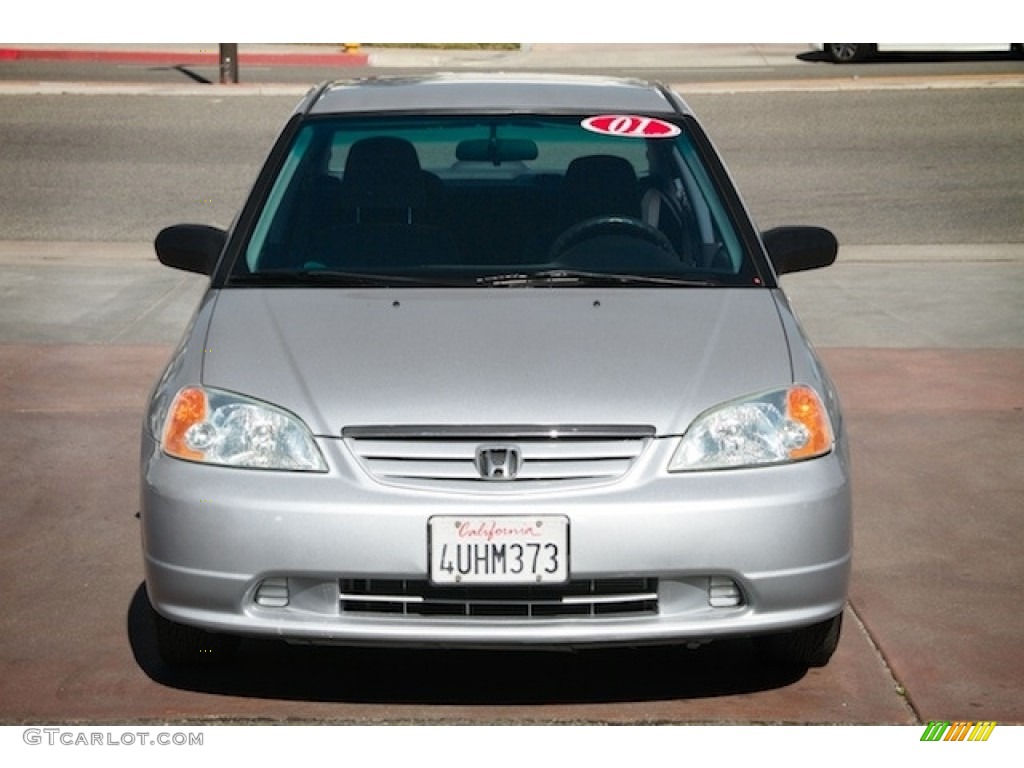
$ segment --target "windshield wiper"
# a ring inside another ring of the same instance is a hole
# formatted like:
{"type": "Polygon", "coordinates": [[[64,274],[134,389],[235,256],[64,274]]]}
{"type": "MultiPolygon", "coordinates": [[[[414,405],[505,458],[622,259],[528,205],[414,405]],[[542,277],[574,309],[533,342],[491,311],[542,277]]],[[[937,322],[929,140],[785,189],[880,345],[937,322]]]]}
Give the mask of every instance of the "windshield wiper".
{"type": "Polygon", "coordinates": [[[433,277],[389,274],[380,274],[331,270],[266,270],[245,275],[235,275],[230,278],[230,284],[241,285],[280,286],[311,285],[338,287],[392,287],[411,286],[444,287],[465,287],[467,283],[433,277]]]}
{"type": "Polygon", "coordinates": [[[618,286],[679,287],[712,287],[720,284],[711,280],[664,276],[624,274],[562,269],[547,269],[542,271],[490,275],[478,277],[476,281],[478,285],[493,287],[536,286],[550,287],[567,286],[618,286]]]}
{"type": "Polygon", "coordinates": [[[314,270],[265,270],[249,274],[231,276],[229,285],[279,287],[297,286],[360,287],[466,287],[470,286],[491,287],[639,286],[644,287],[712,287],[720,284],[715,281],[666,276],[639,275],[560,269],[549,269],[532,272],[493,274],[458,280],[434,277],[396,274],[381,274],[320,269],[314,270]]]}

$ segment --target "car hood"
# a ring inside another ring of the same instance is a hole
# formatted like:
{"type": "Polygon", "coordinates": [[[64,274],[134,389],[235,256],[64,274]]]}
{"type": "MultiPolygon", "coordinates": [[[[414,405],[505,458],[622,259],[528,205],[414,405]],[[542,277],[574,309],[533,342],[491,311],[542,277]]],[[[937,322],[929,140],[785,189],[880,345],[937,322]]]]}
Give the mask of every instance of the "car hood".
{"type": "Polygon", "coordinates": [[[719,402],[790,383],[792,377],[788,346],[773,291],[766,289],[584,289],[526,288],[460,289],[221,289],[207,332],[202,383],[268,401],[299,415],[316,434],[337,436],[344,427],[398,425],[648,425],[662,435],[681,434],[696,415],[719,402]]]}

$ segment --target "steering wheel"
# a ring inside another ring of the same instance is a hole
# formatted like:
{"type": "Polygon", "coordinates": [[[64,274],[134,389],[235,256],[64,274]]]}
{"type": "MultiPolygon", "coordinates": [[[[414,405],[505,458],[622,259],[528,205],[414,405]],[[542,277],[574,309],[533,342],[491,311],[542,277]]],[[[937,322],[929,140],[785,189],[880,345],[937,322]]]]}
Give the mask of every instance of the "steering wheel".
{"type": "Polygon", "coordinates": [[[667,236],[655,227],[639,219],[624,215],[603,215],[584,220],[569,227],[556,238],[549,250],[548,258],[553,261],[573,247],[586,240],[597,237],[615,235],[637,238],[652,244],[675,257],[675,250],[667,236]]]}

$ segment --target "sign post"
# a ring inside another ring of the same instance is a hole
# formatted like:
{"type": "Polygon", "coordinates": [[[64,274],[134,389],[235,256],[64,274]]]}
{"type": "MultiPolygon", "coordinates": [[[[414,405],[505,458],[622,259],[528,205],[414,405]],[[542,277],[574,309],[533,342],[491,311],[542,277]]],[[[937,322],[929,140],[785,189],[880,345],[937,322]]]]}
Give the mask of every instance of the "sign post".
{"type": "Polygon", "coordinates": [[[219,46],[220,80],[220,84],[239,83],[238,50],[238,44],[227,44],[221,43],[219,46]]]}

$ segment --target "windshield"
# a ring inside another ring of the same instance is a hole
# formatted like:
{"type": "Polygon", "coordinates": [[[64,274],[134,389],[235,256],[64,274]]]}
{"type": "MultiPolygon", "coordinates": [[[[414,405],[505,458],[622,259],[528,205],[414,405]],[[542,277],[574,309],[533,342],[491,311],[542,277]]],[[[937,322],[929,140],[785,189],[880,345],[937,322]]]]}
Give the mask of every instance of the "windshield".
{"type": "Polygon", "coordinates": [[[464,117],[405,116],[324,118],[309,121],[296,133],[246,245],[229,278],[228,285],[302,285],[532,287],[585,285],[674,287],[761,284],[712,179],[684,123],[631,116],[497,116],[464,117]]]}

